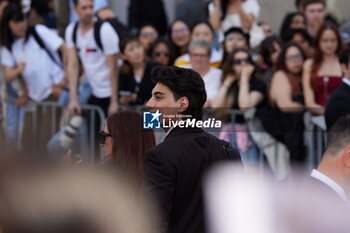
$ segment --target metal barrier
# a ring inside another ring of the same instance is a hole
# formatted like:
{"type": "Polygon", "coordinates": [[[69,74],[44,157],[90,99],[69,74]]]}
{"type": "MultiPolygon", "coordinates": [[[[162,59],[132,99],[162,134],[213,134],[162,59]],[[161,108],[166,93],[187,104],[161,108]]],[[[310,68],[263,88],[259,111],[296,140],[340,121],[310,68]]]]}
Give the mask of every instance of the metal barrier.
{"type": "MultiPolygon", "coordinates": [[[[46,131],[49,136],[48,140],[54,136],[61,129],[57,128],[58,123],[63,117],[66,107],[61,106],[54,102],[42,102],[38,103],[30,101],[25,106],[21,107],[15,107],[15,113],[14,118],[15,122],[14,129],[15,134],[12,140],[16,143],[14,149],[21,150],[22,133],[29,133],[31,141],[25,143],[34,145],[32,153],[38,153],[38,146],[47,146],[45,145],[40,145],[38,141],[38,135],[40,127],[47,127],[39,124],[43,122],[38,122],[39,118],[39,114],[43,112],[46,113],[50,112],[51,119],[49,119],[50,123],[46,131]],[[22,107],[25,115],[26,117],[29,113],[32,119],[31,124],[32,132],[22,132],[23,124],[18,124],[18,119],[22,107]],[[61,112],[59,119],[57,118],[58,112],[61,112]]],[[[84,154],[84,161],[90,163],[94,163],[96,159],[96,153],[99,154],[101,160],[103,157],[102,151],[97,148],[98,144],[96,143],[95,123],[98,117],[100,120],[100,129],[103,129],[106,120],[102,109],[98,106],[86,105],[80,105],[87,125],[88,122],[87,131],[79,130],[80,144],[80,151],[89,152],[84,154]],[[89,142],[85,143],[82,139],[87,138],[89,142]],[[88,146],[88,150],[86,150],[85,146],[88,146]]],[[[7,99],[3,101],[6,104],[12,104],[14,105],[15,101],[11,99],[7,99]]],[[[5,122],[5,128],[7,125],[5,122]]]]}
{"type": "MultiPolygon", "coordinates": [[[[102,151],[95,147],[99,145],[95,141],[95,122],[97,118],[101,119],[100,124],[100,128],[103,129],[106,120],[103,112],[101,108],[97,106],[86,105],[82,105],[82,110],[85,114],[84,115],[89,119],[86,132],[81,129],[79,133],[80,139],[80,151],[86,151],[88,155],[84,159],[91,163],[95,162],[96,158],[95,153],[99,150],[99,159],[103,159],[102,151]],[[83,138],[88,138],[89,143],[84,142],[83,138]]],[[[47,129],[50,133],[51,137],[56,134],[59,129],[55,126],[58,120],[56,116],[57,111],[65,111],[66,107],[59,106],[56,102],[43,102],[39,103],[29,102],[24,107],[26,113],[30,113],[33,115],[32,120],[32,133],[31,131],[33,145],[37,145],[37,141],[38,130],[41,126],[37,124],[38,120],[38,109],[41,108],[41,111],[51,111],[50,127],[47,129]]],[[[316,140],[310,139],[310,134],[308,140],[306,140],[307,146],[309,148],[308,153],[308,163],[311,167],[315,167],[320,160],[323,152],[323,146],[325,143],[325,130],[313,121],[305,121],[305,124],[308,124],[306,128],[306,132],[310,133],[309,128],[316,129],[317,135],[316,140]]],[[[279,155],[278,142],[276,141],[270,140],[270,144],[258,145],[257,143],[259,155],[259,163],[263,166],[264,154],[264,149],[269,146],[275,146],[274,155],[275,161],[277,161],[279,155]]],[[[245,114],[239,110],[227,110],[232,124],[235,124],[238,116],[242,116],[245,114]]],[[[130,110],[141,111],[145,110],[145,106],[120,106],[120,110],[130,110]]],[[[214,115],[214,110],[210,109],[205,110],[204,119],[214,115]]],[[[20,146],[19,142],[21,139],[20,133],[15,135],[17,145],[16,147],[20,146]]],[[[5,104],[14,104],[14,100],[5,99],[5,104]]],[[[17,123],[19,112],[19,108],[16,108],[15,119],[17,123]]],[[[216,132],[210,132],[216,136],[220,136],[218,129],[216,132]]],[[[14,132],[21,132],[17,127],[14,132]]],[[[262,133],[265,133],[262,129],[262,133]]]]}

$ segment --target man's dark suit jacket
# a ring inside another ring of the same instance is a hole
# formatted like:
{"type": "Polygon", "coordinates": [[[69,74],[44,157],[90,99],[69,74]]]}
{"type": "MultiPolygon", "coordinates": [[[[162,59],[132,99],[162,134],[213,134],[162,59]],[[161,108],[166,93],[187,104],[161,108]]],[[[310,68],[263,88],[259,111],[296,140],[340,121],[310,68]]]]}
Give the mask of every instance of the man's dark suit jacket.
{"type": "Polygon", "coordinates": [[[162,230],[171,233],[200,233],[205,232],[202,193],[202,179],[205,172],[214,164],[228,159],[225,151],[221,143],[218,139],[198,128],[177,128],[172,129],[163,142],[146,153],[144,163],[144,173],[146,184],[148,189],[154,197],[160,211],[161,217],[163,219],[162,230]]]}
{"type": "Polygon", "coordinates": [[[328,132],[329,131],[331,127],[335,124],[338,119],[345,115],[346,115],[350,114],[350,86],[343,82],[342,83],[331,95],[327,103],[325,113],[325,117],[327,128],[328,132]]]}

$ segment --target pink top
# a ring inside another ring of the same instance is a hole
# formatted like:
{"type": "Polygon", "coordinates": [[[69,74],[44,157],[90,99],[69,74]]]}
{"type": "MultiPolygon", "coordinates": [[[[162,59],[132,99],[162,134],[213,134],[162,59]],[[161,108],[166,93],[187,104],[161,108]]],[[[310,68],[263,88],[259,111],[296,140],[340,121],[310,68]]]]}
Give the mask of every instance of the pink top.
{"type": "Polygon", "coordinates": [[[332,76],[324,76],[322,77],[318,77],[316,80],[316,86],[315,93],[316,103],[322,106],[325,106],[327,102],[328,98],[334,90],[338,88],[342,82],[342,77],[332,76]]]}

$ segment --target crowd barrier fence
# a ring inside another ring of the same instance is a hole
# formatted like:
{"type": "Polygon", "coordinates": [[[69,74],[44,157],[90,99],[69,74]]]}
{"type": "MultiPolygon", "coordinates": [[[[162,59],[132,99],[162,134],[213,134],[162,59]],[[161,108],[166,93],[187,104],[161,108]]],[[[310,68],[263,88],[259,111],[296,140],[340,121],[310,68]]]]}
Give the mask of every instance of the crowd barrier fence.
{"type": "MultiPolygon", "coordinates": [[[[100,128],[103,129],[106,119],[101,108],[97,106],[87,105],[81,105],[85,117],[89,118],[86,124],[87,130],[79,130],[79,136],[80,140],[79,144],[81,151],[85,151],[85,155],[84,159],[90,163],[103,159],[103,154],[95,140],[96,136],[94,129],[96,119],[100,118],[100,128]]],[[[253,130],[253,139],[258,141],[262,139],[263,143],[257,143],[259,155],[259,163],[263,168],[264,154],[270,166],[275,168],[279,166],[281,158],[280,154],[281,152],[280,143],[267,134],[261,127],[251,129],[249,122],[253,122],[254,117],[254,113],[243,113],[238,110],[230,110],[231,123],[235,125],[236,119],[239,115],[245,116],[249,130],[253,130]],[[265,154],[270,151],[272,155],[270,157],[265,154]]],[[[326,140],[326,134],[324,118],[313,118],[306,112],[305,123],[305,142],[307,149],[307,163],[310,168],[317,166],[321,158],[326,140]]],[[[59,130],[56,126],[57,118],[57,112],[61,112],[61,119],[67,107],[60,106],[55,102],[43,102],[37,103],[29,101],[23,108],[25,114],[32,113],[32,130],[31,134],[32,144],[37,145],[37,141],[38,129],[43,126],[38,125],[38,109],[41,108],[41,111],[51,111],[50,127],[48,129],[52,138],[59,130]]],[[[15,144],[17,149],[21,149],[21,131],[19,127],[23,126],[16,124],[15,133],[15,144]]],[[[121,106],[119,110],[130,110],[143,111],[145,106],[121,106]]],[[[10,104],[14,105],[14,100],[9,99],[1,100],[3,106],[10,104]]],[[[214,111],[209,109],[205,111],[204,119],[214,115],[214,111]]],[[[16,123],[19,116],[20,108],[16,107],[15,116],[16,123]]],[[[216,136],[219,136],[219,130],[210,132],[216,136]]],[[[6,120],[3,129],[6,136],[6,120]]],[[[2,119],[6,119],[4,110],[3,115],[2,119]]],[[[283,160],[288,161],[288,156],[283,160]]]]}

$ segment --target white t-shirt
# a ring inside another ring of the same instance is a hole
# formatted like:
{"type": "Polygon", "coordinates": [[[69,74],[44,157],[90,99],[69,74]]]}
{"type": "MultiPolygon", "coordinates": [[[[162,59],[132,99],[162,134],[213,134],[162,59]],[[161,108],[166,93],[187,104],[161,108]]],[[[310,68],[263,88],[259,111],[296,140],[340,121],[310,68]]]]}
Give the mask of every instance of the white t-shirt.
{"type": "MultiPolygon", "coordinates": [[[[239,14],[226,14],[225,19],[221,22],[221,26],[219,30],[219,40],[221,43],[224,39],[224,32],[228,30],[229,28],[233,27],[237,27],[242,28],[242,23],[239,14]]],[[[257,1],[255,0],[246,0],[246,1],[242,3],[242,7],[243,11],[247,14],[253,14],[255,19],[255,20],[259,17],[260,11],[260,7],[257,1]]],[[[209,9],[210,14],[213,12],[214,8],[214,4],[210,3],[208,7],[209,9]]]]}
{"type": "MultiPolygon", "coordinates": [[[[207,100],[212,100],[216,95],[221,85],[221,78],[222,72],[220,69],[214,68],[211,67],[210,69],[204,77],[202,77],[204,82],[207,95],[207,100]]],[[[182,67],[185,68],[192,69],[192,65],[187,65],[185,66],[182,67]]]]}
{"type": "Polygon", "coordinates": [[[214,68],[210,68],[209,72],[208,72],[203,78],[205,84],[205,88],[207,93],[207,100],[212,100],[216,95],[221,85],[221,78],[222,72],[220,69],[214,68]]]}
{"type": "MultiPolygon", "coordinates": [[[[63,78],[64,74],[62,68],[51,59],[47,52],[39,46],[33,36],[30,36],[27,42],[22,39],[15,40],[12,46],[12,53],[6,48],[2,46],[1,53],[1,65],[9,67],[14,67],[19,63],[23,61],[26,65],[23,73],[23,77],[27,85],[29,97],[33,100],[39,102],[47,98],[51,93],[51,84],[58,84],[63,78]]],[[[58,48],[62,45],[63,39],[46,27],[42,25],[36,25],[35,30],[47,48],[55,58],[56,61],[61,61],[57,52],[58,48]]]]}
{"type": "MultiPolygon", "coordinates": [[[[76,45],[79,50],[80,59],[84,68],[86,76],[92,88],[92,93],[95,97],[100,98],[107,98],[111,96],[111,91],[109,73],[109,68],[107,64],[106,56],[108,55],[117,54],[119,51],[119,38],[117,33],[109,23],[105,22],[102,25],[100,29],[100,35],[103,51],[97,46],[94,36],[94,26],[83,36],[81,35],[81,31],[79,26],[78,26],[76,38],[76,45]]],[[[71,23],[66,30],[65,37],[68,48],[75,48],[72,35],[74,29],[75,23],[71,23]]]]}

